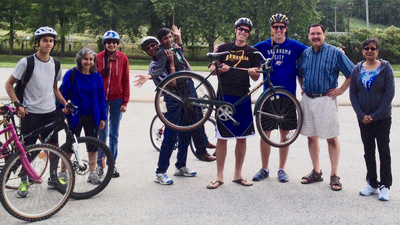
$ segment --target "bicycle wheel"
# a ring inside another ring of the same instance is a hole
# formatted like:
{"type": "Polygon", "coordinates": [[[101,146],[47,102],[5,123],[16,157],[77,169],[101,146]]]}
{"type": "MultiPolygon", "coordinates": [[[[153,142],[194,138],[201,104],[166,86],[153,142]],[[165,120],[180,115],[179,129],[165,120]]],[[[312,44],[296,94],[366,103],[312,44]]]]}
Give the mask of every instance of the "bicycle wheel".
{"type": "Polygon", "coordinates": [[[210,83],[201,76],[191,72],[178,72],[167,77],[163,81],[157,88],[155,99],[155,107],[157,114],[165,125],[176,131],[190,131],[198,127],[207,121],[213,109],[213,105],[206,102],[205,103],[195,102],[193,100],[215,100],[215,93],[210,83]]]}
{"type": "Polygon", "coordinates": [[[16,218],[27,221],[37,221],[49,218],[63,208],[68,201],[71,193],[74,187],[74,175],[71,162],[65,153],[55,146],[47,144],[36,144],[25,147],[28,158],[37,157],[30,159],[32,167],[35,171],[42,171],[44,167],[46,168],[41,177],[42,182],[30,182],[28,190],[28,195],[22,199],[17,197],[17,190],[6,188],[7,185],[18,186],[21,182],[21,178],[27,176],[25,170],[23,170],[20,160],[21,152],[14,153],[7,161],[1,173],[0,180],[1,187],[0,200],[6,211],[16,218]],[[62,164],[66,167],[66,175],[62,186],[57,176],[57,170],[62,164]],[[43,160],[39,159],[41,152],[47,152],[51,159],[50,166],[45,166],[43,160]],[[53,182],[51,187],[49,181],[51,172],[53,181],[57,181],[57,183],[53,182]]]}
{"type": "MultiPolygon", "coordinates": [[[[216,145],[217,140],[215,135],[216,133],[216,121],[212,118],[210,117],[204,124],[205,133],[207,137],[209,143],[216,145]]],[[[190,148],[195,157],[199,159],[199,156],[197,156],[195,146],[192,138],[190,145],[190,148]]]]}
{"type": "Polygon", "coordinates": [[[268,92],[259,99],[255,107],[256,122],[257,128],[261,137],[264,141],[272,146],[281,148],[289,145],[294,142],[300,133],[303,119],[300,105],[295,96],[288,91],[283,89],[275,89],[275,94],[271,91],[268,92]]]}
{"type": "MultiPolygon", "coordinates": [[[[79,156],[83,164],[83,167],[79,167],[79,166],[76,154],[72,154],[71,159],[72,164],[75,174],[75,188],[71,194],[71,198],[78,199],[86,199],[94,196],[101,192],[108,184],[112,178],[112,174],[114,170],[114,160],[113,155],[111,151],[106,144],[100,140],[96,138],[90,137],[77,137],[78,146],[78,150],[79,156]],[[89,176],[92,171],[97,171],[101,182],[97,186],[89,181],[89,176]],[[95,169],[100,165],[103,168],[102,171],[104,173],[100,174],[101,172],[95,169]],[[93,154],[90,157],[89,154],[93,154]]],[[[67,144],[65,144],[60,148],[64,150],[67,149],[67,144]]],[[[71,150],[66,150],[69,152],[71,150]]]]}

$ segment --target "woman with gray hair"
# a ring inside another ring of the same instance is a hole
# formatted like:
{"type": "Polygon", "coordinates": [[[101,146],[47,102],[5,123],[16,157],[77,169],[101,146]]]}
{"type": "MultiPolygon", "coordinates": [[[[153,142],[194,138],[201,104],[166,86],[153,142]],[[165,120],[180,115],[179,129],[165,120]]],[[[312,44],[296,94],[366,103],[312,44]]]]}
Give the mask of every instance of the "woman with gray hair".
{"type": "MultiPolygon", "coordinates": [[[[72,132],[78,137],[79,137],[83,127],[86,136],[98,138],[98,129],[104,129],[106,119],[104,87],[102,77],[97,71],[95,64],[96,58],[96,53],[88,48],[82,48],[77,54],[75,59],[77,66],[67,71],[63,78],[61,92],[64,98],[71,101],[77,108],[75,115],[69,115],[69,125],[72,132]]],[[[88,154],[89,158],[89,166],[90,174],[87,181],[97,186],[100,182],[99,175],[96,171],[97,152],[89,150],[88,154]]]]}

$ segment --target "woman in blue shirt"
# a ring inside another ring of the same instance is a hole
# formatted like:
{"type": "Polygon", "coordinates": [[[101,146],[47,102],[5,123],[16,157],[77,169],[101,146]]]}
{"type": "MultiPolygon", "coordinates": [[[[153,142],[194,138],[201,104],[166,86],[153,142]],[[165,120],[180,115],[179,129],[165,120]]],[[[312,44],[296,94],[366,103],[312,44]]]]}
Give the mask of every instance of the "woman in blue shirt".
{"type": "MultiPolygon", "coordinates": [[[[86,136],[98,138],[98,129],[104,129],[106,119],[104,86],[102,76],[98,73],[95,65],[96,57],[96,53],[88,48],[83,48],[77,53],[75,61],[76,61],[77,65],[76,67],[67,71],[63,78],[61,93],[65,99],[70,100],[77,108],[75,115],[70,116],[69,121],[70,129],[78,138],[83,128],[86,136]]],[[[97,152],[88,150],[90,174],[87,181],[98,186],[101,182],[96,171],[97,152]]]]}

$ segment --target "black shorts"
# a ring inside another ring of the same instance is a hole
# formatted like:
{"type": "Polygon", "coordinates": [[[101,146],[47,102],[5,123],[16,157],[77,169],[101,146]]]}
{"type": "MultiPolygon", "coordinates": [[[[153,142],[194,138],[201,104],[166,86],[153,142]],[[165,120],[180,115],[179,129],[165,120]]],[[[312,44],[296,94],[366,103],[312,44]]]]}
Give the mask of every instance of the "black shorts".
{"type": "Polygon", "coordinates": [[[284,120],[281,121],[266,115],[261,116],[261,121],[262,127],[264,131],[271,131],[276,129],[289,130],[293,130],[297,128],[297,117],[296,106],[290,98],[281,96],[281,97],[276,99],[272,101],[268,99],[263,106],[262,111],[281,116],[284,116],[284,120]]]}
{"type": "MultiPolygon", "coordinates": [[[[99,128],[95,127],[94,118],[92,115],[82,115],[80,116],[79,117],[79,121],[76,128],[71,131],[77,136],[75,137],[80,137],[82,129],[84,129],[85,135],[85,137],[91,137],[98,138],[98,129],[99,128]]],[[[87,152],[95,152],[98,150],[96,146],[86,143],[86,148],[87,152]]],[[[72,149],[67,149],[67,151],[73,153],[72,149]]]]}
{"type": "MultiPolygon", "coordinates": [[[[42,127],[45,125],[58,119],[58,111],[54,111],[49,113],[44,114],[40,114],[28,113],[22,121],[21,124],[21,134],[25,135],[33,131],[38,128],[42,127]]],[[[28,145],[35,144],[39,136],[40,135],[33,135],[25,139],[25,143],[26,147],[28,145]]],[[[54,133],[47,143],[49,143],[53,144],[58,143],[58,133],[54,133]]],[[[42,139],[43,140],[50,134],[51,130],[46,130],[40,133],[41,140],[42,139]]]]}

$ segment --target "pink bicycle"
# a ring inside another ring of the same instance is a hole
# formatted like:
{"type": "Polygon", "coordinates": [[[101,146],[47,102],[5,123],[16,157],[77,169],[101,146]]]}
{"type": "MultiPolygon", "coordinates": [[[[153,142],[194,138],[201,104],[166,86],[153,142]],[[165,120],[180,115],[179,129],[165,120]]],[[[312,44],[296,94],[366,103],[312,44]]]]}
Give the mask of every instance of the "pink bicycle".
{"type": "Polygon", "coordinates": [[[45,144],[36,144],[28,146],[23,145],[24,136],[17,133],[14,117],[16,114],[15,110],[9,106],[4,106],[0,108],[5,113],[3,116],[6,121],[4,129],[0,131],[0,135],[7,134],[5,143],[0,147],[0,158],[5,160],[0,176],[0,199],[1,203],[8,213],[19,219],[27,221],[37,221],[49,218],[63,208],[68,201],[71,193],[74,187],[75,178],[71,162],[68,156],[56,146],[45,144]],[[57,170],[62,167],[67,169],[61,182],[57,174],[57,170]],[[17,193],[25,190],[23,198],[17,193]],[[52,185],[50,186],[50,180],[52,185]]]}

